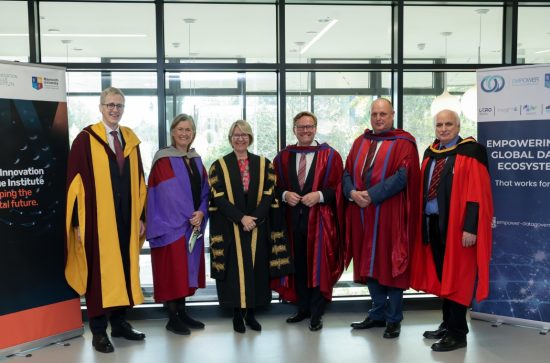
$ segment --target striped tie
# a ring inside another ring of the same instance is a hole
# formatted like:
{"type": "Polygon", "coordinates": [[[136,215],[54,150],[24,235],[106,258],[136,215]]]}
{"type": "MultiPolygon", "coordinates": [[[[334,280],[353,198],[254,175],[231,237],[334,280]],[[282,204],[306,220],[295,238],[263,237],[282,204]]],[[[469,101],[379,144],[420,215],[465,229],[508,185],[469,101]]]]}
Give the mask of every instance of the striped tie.
{"type": "Polygon", "coordinates": [[[113,137],[113,139],[115,151],[116,158],[120,173],[122,176],[123,172],[125,159],[120,141],[118,137],[118,132],[116,131],[111,131],[110,133],[113,137]]]}
{"type": "Polygon", "coordinates": [[[362,176],[362,180],[365,180],[373,162],[377,146],[377,140],[371,140],[371,144],[370,144],[365,163],[363,169],[362,176]]]}
{"type": "Polygon", "coordinates": [[[446,158],[442,156],[442,158],[436,160],[436,163],[433,171],[431,180],[428,192],[428,195],[427,200],[431,200],[437,197],[437,190],[441,180],[441,176],[445,163],[446,158]]]}
{"type": "Polygon", "coordinates": [[[301,191],[303,188],[305,183],[306,167],[306,153],[301,153],[300,159],[299,162],[298,177],[298,181],[301,191]]]}

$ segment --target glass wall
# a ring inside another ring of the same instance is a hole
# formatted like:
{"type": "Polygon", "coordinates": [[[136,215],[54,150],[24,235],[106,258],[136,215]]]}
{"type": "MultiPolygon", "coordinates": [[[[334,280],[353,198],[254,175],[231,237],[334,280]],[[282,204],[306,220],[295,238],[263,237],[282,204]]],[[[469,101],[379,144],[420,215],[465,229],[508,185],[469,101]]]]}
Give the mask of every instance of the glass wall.
{"type": "Polygon", "coordinates": [[[309,63],[319,59],[327,59],[331,63],[338,63],[353,60],[357,62],[369,63],[371,59],[391,59],[391,29],[392,25],[391,16],[391,7],[387,6],[319,5],[287,5],[286,9],[285,38],[286,42],[285,51],[287,63],[309,63]]]}
{"type": "MultiPolygon", "coordinates": [[[[99,93],[109,85],[120,87],[128,96],[122,124],[133,128],[142,141],[141,147],[145,170],[148,175],[153,154],[169,140],[168,124],[178,114],[184,112],[193,115],[198,125],[195,145],[207,166],[230,150],[227,135],[229,124],[238,119],[246,119],[252,124],[256,139],[250,150],[272,159],[282,147],[295,142],[292,117],[301,110],[314,111],[319,117],[318,140],[333,145],[345,160],[352,142],[370,123],[370,104],[378,97],[391,97],[396,109],[395,126],[404,128],[416,137],[420,155],[434,137],[432,109],[442,101],[441,94],[462,116],[462,136],[476,136],[476,114],[475,71],[479,68],[550,62],[550,1],[530,2],[490,1],[451,2],[431,1],[282,1],[268,0],[246,1],[43,1],[38,2],[37,12],[28,14],[28,1],[0,1],[0,11],[4,20],[0,25],[0,59],[36,62],[66,66],[70,131],[71,141],[84,126],[99,120],[99,93]],[[39,32],[35,40],[34,23],[39,32]]],[[[352,283],[349,270],[337,285],[336,296],[365,294],[367,289],[352,283]]],[[[146,244],[141,267],[143,287],[150,294],[152,281],[146,244]]],[[[211,294],[199,292],[195,299],[216,299],[209,279],[211,294]]]]}
{"type": "Polygon", "coordinates": [[[166,3],[165,8],[165,54],[168,59],[175,58],[182,62],[204,62],[211,59],[229,63],[243,62],[252,63],[274,63],[276,59],[276,8],[272,5],[244,4],[174,4],[166,3]]]}
{"type": "Polygon", "coordinates": [[[42,62],[75,62],[108,63],[115,59],[124,59],[128,61],[138,59],[144,62],[155,62],[156,56],[155,8],[153,4],[131,3],[85,2],[56,2],[40,1],[40,38],[42,46],[42,62]]]}
{"type": "Polygon", "coordinates": [[[550,8],[547,4],[546,7],[541,6],[533,7],[519,7],[517,51],[518,59],[518,63],[550,63],[550,23],[548,20],[550,16],[550,8]]]}
{"type": "Polygon", "coordinates": [[[0,23],[0,60],[29,62],[29,31],[27,11],[27,6],[26,2],[18,1],[2,1],[0,4],[0,13],[3,19],[0,23]]]}
{"type": "Polygon", "coordinates": [[[404,61],[412,63],[422,60],[440,60],[444,63],[465,64],[500,63],[502,57],[503,7],[482,6],[406,6],[404,10],[404,61]],[[429,24],[429,26],[418,26],[421,24],[429,24]]]}

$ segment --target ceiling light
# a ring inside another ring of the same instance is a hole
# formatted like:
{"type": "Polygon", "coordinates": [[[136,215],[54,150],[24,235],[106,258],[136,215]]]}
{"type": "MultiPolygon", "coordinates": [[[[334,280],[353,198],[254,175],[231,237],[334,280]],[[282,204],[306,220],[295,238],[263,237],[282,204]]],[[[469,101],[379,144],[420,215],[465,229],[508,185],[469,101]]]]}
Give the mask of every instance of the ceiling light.
{"type": "Polygon", "coordinates": [[[301,54],[303,54],[315,43],[331,28],[339,21],[337,19],[333,19],[328,22],[328,23],[309,43],[305,45],[305,47],[301,50],[301,54]]]}
{"type": "MultiPolygon", "coordinates": [[[[431,115],[434,116],[440,111],[444,109],[449,109],[454,111],[460,114],[460,103],[459,98],[450,94],[447,89],[447,84],[446,80],[447,76],[445,73],[443,76],[443,88],[444,90],[442,94],[436,97],[433,101],[431,105],[431,115]]],[[[452,32],[442,32],[441,34],[445,40],[445,63],[447,63],[447,41],[452,32]]]]}
{"type": "Polygon", "coordinates": [[[79,34],[43,34],[44,37],[96,37],[101,38],[105,37],[110,38],[117,38],[115,37],[126,38],[147,37],[147,35],[145,34],[98,34],[88,33],[90,34],[81,33],[79,34]]]}
{"type": "Polygon", "coordinates": [[[544,50],[535,52],[535,54],[545,53],[550,52],[550,49],[546,50],[544,50]]]}

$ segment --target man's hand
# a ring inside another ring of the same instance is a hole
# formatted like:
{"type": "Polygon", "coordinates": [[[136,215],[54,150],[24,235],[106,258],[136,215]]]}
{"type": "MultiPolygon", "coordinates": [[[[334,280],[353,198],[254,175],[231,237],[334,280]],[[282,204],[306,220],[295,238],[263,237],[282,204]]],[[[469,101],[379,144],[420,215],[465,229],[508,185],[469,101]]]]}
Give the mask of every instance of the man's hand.
{"type": "Polygon", "coordinates": [[[311,192],[305,195],[301,198],[301,202],[308,207],[311,207],[320,202],[320,197],[319,192],[315,191],[313,192],[311,192]]]}
{"type": "Polygon", "coordinates": [[[145,234],[145,224],[141,219],[140,222],[140,230],[139,234],[140,238],[145,234]]]}
{"type": "Polygon", "coordinates": [[[474,234],[464,231],[463,230],[462,243],[463,247],[471,247],[475,245],[476,244],[477,236],[474,234]]]}
{"type": "Polygon", "coordinates": [[[81,239],[81,238],[79,226],[75,226],[74,228],[73,226],[73,230],[76,236],[77,236],[77,239],[80,243],[81,239]]]}
{"type": "Polygon", "coordinates": [[[351,191],[350,196],[355,203],[361,208],[365,208],[370,205],[371,201],[371,199],[368,193],[369,192],[365,190],[363,191],[351,191]]]}
{"type": "Polygon", "coordinates": [[[285,194],[285,202],[291,206],[293,207],[297,205],[302,199],[302,197],[298,194],[294,192],[288,191],[285,194]]]}

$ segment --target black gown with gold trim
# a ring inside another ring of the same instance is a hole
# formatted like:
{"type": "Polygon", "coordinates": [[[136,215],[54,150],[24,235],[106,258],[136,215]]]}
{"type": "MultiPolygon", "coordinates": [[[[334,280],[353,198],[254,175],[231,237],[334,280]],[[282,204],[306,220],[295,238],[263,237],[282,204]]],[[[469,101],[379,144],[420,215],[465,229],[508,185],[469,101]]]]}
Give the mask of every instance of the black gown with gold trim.
{"type": "Polygon", "coordinates": [[[211,190],[210,221],[211,276],[216,279],[218,298],[221,306],[237,308],[252,308],[269,304],[271,299],[270,278],[287,274],[291,271],[291,264],[287,242],[279,218],[279,203],[274,195],[275,175],[272,163],[264,157],[248,153],[250,182],[248,190],[245,194],[236,155],[232,152],[212,164],[209,174],[211,190]],[[249,232],[244,231],[240,220],[246,215],[256,217],[256,228],[249,232]]]}

